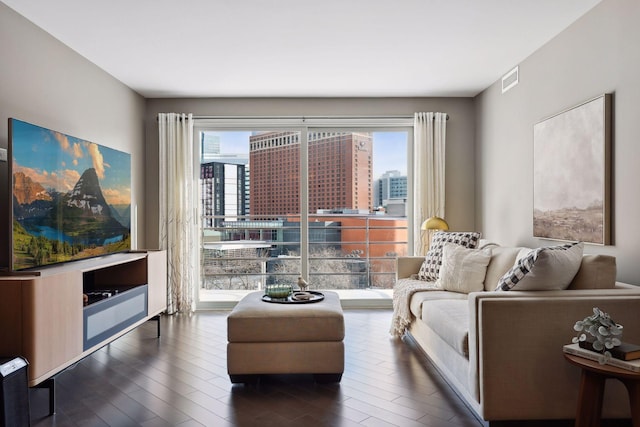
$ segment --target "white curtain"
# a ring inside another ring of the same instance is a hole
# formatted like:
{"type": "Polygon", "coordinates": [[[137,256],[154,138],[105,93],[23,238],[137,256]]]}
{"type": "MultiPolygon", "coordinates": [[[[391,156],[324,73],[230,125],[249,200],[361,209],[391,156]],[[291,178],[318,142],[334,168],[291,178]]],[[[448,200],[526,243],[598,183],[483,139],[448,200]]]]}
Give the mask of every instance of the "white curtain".
{"type": "Polygon", "coordinates": [[[445,218],[445,154],[446,126],[447,114],[438,112],[416,112],[414,119],[414,149],[413,156],[414,162],[413,179],[413,216],[414,254],[418,255],[423,254],[423,243],[421,225],[425,220],[433,216],[445,218]]]}
{"type": "Polygon", "coordinates": [[[197,189],[194,176],[193,143],[193,114],[160,113],[158,117],[159,133],[159,248],[167,250],[168,272],[167,313],[172,314],[178,312],[193,312],[194,304],[198,266],[199,236],[197,218],[197,189]]]}

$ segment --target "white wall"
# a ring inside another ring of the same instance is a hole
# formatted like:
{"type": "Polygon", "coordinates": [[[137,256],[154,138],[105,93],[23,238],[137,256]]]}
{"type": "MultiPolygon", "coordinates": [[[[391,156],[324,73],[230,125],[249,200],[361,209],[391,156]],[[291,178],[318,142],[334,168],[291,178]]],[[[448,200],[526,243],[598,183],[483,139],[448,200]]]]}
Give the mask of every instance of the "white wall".
{"type": "MultiPolygon", "coordinates": [[[[144,113],[145,103],[142,97],[84,58],[0,2],[0,109],[0,147],[7,148],[8,118],[12,117],[132,154],[132,205],[138,205],[139,223],[144,216],[144,113]]],[[[7,164],[0,161],[1,188],[7,191],[7,164]]],[[[138,227],[140,243],[145,241],[144,228],[138,227]]]]}
{"type": "MultiPolygon", "coordinates": [[[[293,98],[263,98],[253,99],[238,98],[235,99],[147,99],[146,125],[147,129],[147,156],[148,160],[147,177],[147,205],[152,212],[158,205],[157,193],[158,183],[158,158],[157,145],[158,135],[157,114],[161,112],[193,113],[197,116],[340,116],[350,115],[354,116],[411,115],[418,111],[440,111],[448,113],[450,118],[447,124],[446,173],[446,218],[453,230],[475,230],[474,203],[474,108],[472,98],[315,98],[311,99],[293,98]]],[[[147,234],[151,242],[155,242],[158,227],[157,216],[147,215],[147,234]]]]}
{"type": "Polygon", "coordinates": [[[603,93],[614,93],[614,125],[612,179],[612,246],[588,245],[585,252],[608,254],[617,256],[618,280],[640,284],[640,189],[640,168],[638,164],[640,157],[640,3],[636,0],[605,0],[520,64],[520,84],[502,95],[499,80],[476,98],[476,224],[485,236],[502,244],[536,247],[557,243],[551,241],[533,238],[532,213],[533,209],[533,125],[543,119],[603,93]]]}

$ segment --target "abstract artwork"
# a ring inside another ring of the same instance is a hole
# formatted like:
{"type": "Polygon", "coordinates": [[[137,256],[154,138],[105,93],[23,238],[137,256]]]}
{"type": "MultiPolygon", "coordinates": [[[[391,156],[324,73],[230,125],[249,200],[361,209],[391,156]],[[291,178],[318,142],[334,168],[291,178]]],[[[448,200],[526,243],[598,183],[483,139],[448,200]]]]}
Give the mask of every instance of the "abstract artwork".
{"type": "Polygon", "coordinates": [[[611,94],[604,94],[544,120],[534,125],[534,194],[533,231],[534,237],[568,241],[577,241],[605,245],[610,244],[610,168],[611,138],[611,94]]]}

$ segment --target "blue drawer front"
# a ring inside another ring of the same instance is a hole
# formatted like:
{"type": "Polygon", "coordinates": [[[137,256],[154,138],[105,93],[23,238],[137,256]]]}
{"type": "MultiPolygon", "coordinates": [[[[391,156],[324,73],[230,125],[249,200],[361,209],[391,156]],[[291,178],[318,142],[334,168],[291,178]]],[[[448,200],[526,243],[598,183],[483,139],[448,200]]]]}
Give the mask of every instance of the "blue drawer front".
{"type": "Polygon", "coordinates": [[[83,350],[86,350],[111,337],[126,328],[147,317],[148,309],[148,285],[142,285],[90,305],[84,308],[83,313],[83,350]]]}

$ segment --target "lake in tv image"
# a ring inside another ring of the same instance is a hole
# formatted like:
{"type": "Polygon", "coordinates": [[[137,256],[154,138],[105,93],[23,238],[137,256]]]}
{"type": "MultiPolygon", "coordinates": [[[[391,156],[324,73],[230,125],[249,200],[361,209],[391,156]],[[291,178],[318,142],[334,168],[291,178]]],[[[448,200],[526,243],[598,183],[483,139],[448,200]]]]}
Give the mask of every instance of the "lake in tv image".
{"type": "Polygon", "coordinates": [[[15,119],[10,119],[10,146],[12,157],[11,172],[13,179],[13,270],[20,270],[130,250],[131,162],[130,154],[15,119]]]}

